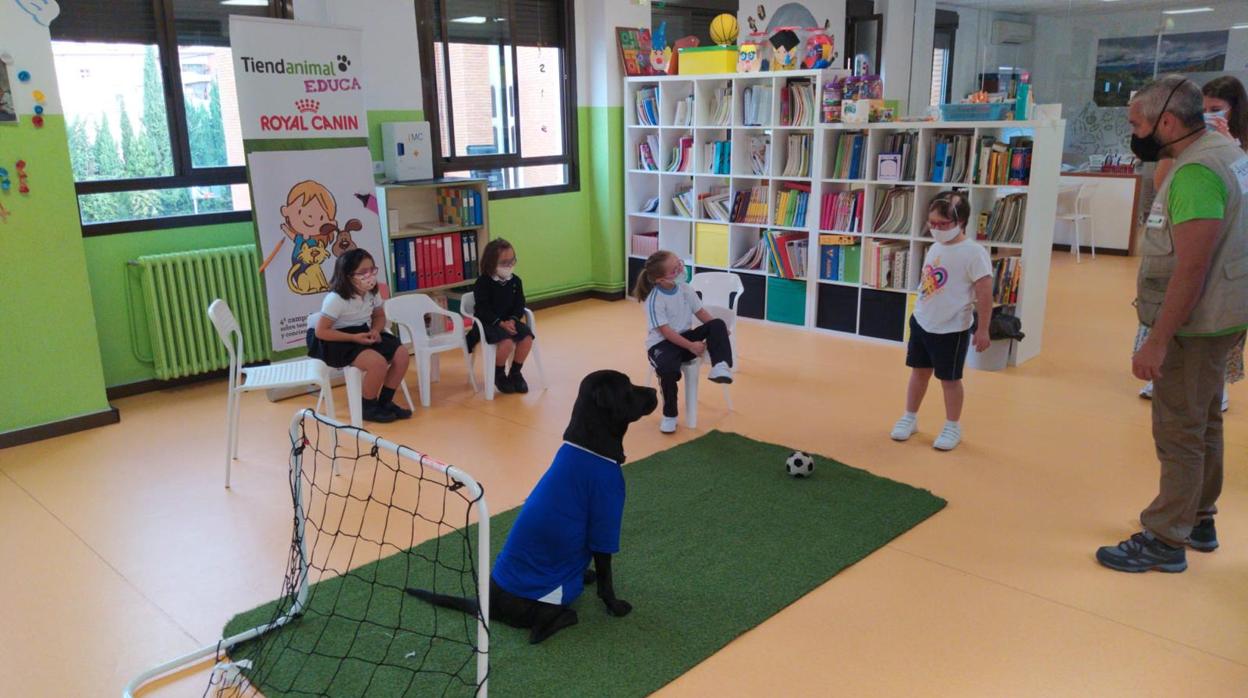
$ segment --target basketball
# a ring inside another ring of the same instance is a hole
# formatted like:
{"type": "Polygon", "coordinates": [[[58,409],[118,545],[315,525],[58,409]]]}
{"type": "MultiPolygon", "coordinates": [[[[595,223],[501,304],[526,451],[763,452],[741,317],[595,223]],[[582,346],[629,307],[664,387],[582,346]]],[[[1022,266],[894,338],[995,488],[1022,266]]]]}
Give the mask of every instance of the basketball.
{"type": "Polygon", "coordinates": [[[734,44],[737,39],[739,30],[737,21],[735,16],[726,13],[717,16],[712,21],[710,27],[710,39],[716,44],[722,46],[726,46],[734,44]]]}

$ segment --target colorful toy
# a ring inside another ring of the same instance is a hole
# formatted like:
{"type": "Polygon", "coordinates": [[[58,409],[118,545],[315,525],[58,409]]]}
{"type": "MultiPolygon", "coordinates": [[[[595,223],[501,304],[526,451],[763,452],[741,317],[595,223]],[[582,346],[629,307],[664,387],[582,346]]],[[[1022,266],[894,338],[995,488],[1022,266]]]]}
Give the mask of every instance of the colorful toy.
{"type": "Polygon", "coordinates": [[[770,42],[772,47],[773,57],[771,69],[775,71],[796,69],[799,62],[798,49],[800,42],[796,33],[791,29],[782,29],[771,36],[770,42]]]}
{"type": "Polygon", "coordinates": [[[729,46],[736,42],[739,32],[739,27],[735,16],[727,13],[719,15],[712,20],[709,31],[711,40],[718,45],[723,46],[729,46]]]}
{"type": "Polygon", "coordinates": [[[671,47],[667,46],[666,39],[666,22],[662,22],[652,35],[652,43],[650,55],[650,66],[655,74],[668,74],[671,62],[672,52],[671,47]]]}
{"type": "Polygon", "coordinates": [[[835,57],[833,38],[823,33],[817,33],[812,35],[807,39],[803,64],[806,69],[822,69],[830,66],[835,57]]]}
{"type": "Polygon", "coordinates": [[[760,44],[750,41],[740,45],[738,55],[738,60],[737,71],[741,73],[759,72],[762,68],[763,60],[763,53],[760,44]]]}

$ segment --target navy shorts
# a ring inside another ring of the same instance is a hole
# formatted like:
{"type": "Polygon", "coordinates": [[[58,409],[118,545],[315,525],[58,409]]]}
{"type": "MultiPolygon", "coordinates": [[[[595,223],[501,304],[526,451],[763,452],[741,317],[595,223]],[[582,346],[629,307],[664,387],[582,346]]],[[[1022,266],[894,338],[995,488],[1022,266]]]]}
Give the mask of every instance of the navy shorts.
{"type": "Polygon", "coordinates": [[[963,370],[975,327],[965,331],[945,334],[930,333],[923,329],[913,316],[909,320],[910,334],[905,365],[912,368],[933,369],[937,379],[944,381],[953,381],[962,380],[963,370]]]}

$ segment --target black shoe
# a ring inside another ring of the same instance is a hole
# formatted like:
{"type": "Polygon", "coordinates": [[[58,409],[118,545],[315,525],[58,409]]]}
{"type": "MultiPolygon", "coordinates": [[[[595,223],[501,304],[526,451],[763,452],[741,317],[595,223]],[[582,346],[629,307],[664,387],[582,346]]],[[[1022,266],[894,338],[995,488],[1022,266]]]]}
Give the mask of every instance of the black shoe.
{"type": "Polygon", "coordinates": [[[387,409],[398,419],[402,419],[403,420],[411,418],[413,413],[411,410],[404,408],[392,401],[383,406],[387,409]]]}
{"type": "Polygon", "coordinates": [[[1144,531],[1133,535],[1128,539],[1115,546],[1105,546],[1097,549],[1096,558],[1102,565],[1118,571],[1137,573],[1153,570],[1172,573],[1183,572],[1187,568],[1185,548],[1171,546],[1144,531]]]}
{"type": "Polygon", "coordinates": [[[381,423],[389,423],[396,420],[396,415],[385,406],[379,404],[374,400],[364,400],[362,406],[362,416],[365,421],[381,423]]]}
{"type": "Polygon", "coordinates": [[[529,387],[525,379],[519,371],[514,371],[507,377],[511,383],[514,393],[525,394],[529,392],[529,387]]]}
{"type": "Polygon", "coordinates": [[[504,374],[496,374],[495,379],[495,385],[498,392],[505,394],[512,394],[516,392],[515,386],[513,384],[512,379],[504,374]]]}
{"type": "Polygon", "coordinates": [[[1197,551],[1202,552],[1211,552],[1217,549],[1219,545],[1217,539],[1216,530],[1213,518],[1208,518],[1200,521],[1192,530],[1187,541],[1188,546],[1197,551]]]}

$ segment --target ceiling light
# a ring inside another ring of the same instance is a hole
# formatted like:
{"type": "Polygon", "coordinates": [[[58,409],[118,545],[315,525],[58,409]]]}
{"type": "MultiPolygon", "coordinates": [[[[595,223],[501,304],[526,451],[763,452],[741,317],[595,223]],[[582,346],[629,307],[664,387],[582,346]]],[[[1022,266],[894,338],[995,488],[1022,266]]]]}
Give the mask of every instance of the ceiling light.
{"type": "Polygon", "coordinates": [[[1176,15],[1212,12],[1214,8],[1208,7],[1198,7],[1194,8],[1190,8],[1169,10],[1164,10],[1162,14],[1171,15],[1176,15]]]}
{"type": "Polygon", "coordinates": [[[229,6],[267,7],[269,4],[269,0],[221,0],[221,5],[229,6]]]}
{"type": "Polygon", "coordinates": [[[449,20],[452,22],[470,24],[484,24],[487,20],[487,18],[480,16],[468,16],[449,20]]]}
{"type": "Polygon", "coordinates": [[[1248,23],[1245,23],[1241,24],[1236,24],[1231,26],[1230,29],[1248,29],[1248,23]]]}

